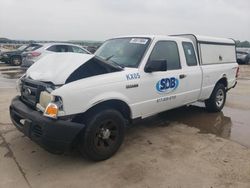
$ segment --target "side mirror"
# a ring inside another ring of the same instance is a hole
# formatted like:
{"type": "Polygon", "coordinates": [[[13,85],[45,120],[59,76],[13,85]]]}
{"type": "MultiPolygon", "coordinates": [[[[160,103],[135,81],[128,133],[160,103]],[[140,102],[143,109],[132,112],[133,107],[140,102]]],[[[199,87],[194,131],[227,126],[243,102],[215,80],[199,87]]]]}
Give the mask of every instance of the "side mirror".
{"type": "Polygon", "coordinates": [[[153,61],[148,61],[145,67],[144,71],[147,73],[158,72],[162,71],[166,71],[167,69],[167,61],[165,60],[151,60],[153,61]]]}

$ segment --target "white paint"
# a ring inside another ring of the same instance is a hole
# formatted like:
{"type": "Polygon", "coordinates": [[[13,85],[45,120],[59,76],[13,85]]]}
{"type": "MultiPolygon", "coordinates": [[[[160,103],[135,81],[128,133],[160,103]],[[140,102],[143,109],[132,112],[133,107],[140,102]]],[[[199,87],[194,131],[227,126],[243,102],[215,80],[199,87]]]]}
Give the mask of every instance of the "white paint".
{"type": "Polygon", "coordinates": [[[95,55],[86,54],[70,53],[66,52],[68,53],[62,53],[58,54],[56,53],[50,54],[42,58],[35,63],[27,70],[26,75],[32,78],[32,79],[42,81],[55,83],[53,84],[57,85],[64,84],[66,80],[73,71],[93,57],[95,55]]]}
{"type": "Polygon", "coordinates": [[[223,45],[202,44],[201,45],[200,43],[201,52],[202,64],[210,64],[227,63],[231,63],[236,61],[235,46],[223,45]]]}

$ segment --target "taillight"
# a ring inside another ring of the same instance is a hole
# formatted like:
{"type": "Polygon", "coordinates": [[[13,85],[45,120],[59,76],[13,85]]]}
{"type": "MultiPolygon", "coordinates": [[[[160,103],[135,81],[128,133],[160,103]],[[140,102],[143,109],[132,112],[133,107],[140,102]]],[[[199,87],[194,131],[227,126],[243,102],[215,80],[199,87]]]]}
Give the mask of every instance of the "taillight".
{"type": "Polygon", "coordinates": [[[41,55],[41,53],[39,52],[37,52],[33,51],[35,52],[30,52],[29,51],[28,56],[33,57],[37,57],[41,55]]]}
{"type": "Polygon", "coordinates": [[[238,66],[236,73],[236,78],[238,78],[239,74],[239,68],[238,66]]]}

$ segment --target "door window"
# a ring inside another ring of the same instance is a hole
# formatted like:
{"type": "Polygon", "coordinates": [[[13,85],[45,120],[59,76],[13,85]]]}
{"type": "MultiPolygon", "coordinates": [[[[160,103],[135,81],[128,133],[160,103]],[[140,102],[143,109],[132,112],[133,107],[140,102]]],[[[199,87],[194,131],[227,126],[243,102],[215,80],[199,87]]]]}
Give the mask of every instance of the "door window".
{"type": "Polygon", "coordinates": [[[68,46],[66,45],[58,45],[56,46],[57,52],[69,52],[68,46]]]}
{"type": "Polygon", "coordinates": [[[56,45],[53,45],[48,48],[46,49],[49,51],[53,52],[57,52],[56,45]]]}
{"type": "Polygon", "coordinates": [[[149,61],[166,60],[167,62],[167,70],[176,70],[181,68],[179,54],[178,47],[175,41],[160,41],[156,43],[152,52],[149,58],[149,61]]]}

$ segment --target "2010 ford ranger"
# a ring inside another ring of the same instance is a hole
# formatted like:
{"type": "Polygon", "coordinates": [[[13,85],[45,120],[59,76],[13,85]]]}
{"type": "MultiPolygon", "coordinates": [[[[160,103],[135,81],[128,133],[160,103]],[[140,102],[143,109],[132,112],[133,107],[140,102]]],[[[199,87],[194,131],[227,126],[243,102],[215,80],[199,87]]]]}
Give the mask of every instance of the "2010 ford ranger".
{"type": "Polygon", "coordinates": [[[236,61],[235,44],[234,40],[188,35],[180,35],[178,36],[131,36],[115,38],[108,40],[96,51],[95,55],[83,54],[55,54],[46,56],[33,65],[19,81],[21,95],[14,98],[10,106],[10,114],[13,124],[27,136],[41,145],[49,151],[58,152],[65,151],[72,147],[77,145],[82,153],[92,160],[104,160],[112,156],[118,149],[123,142],[125,125],[136,119],[142,119],[164,111],[199,101],[204,101],[208,111],[217,112],[223,108],[226,98],[226,92],[237,84],[238,65],[236,61]]]}

